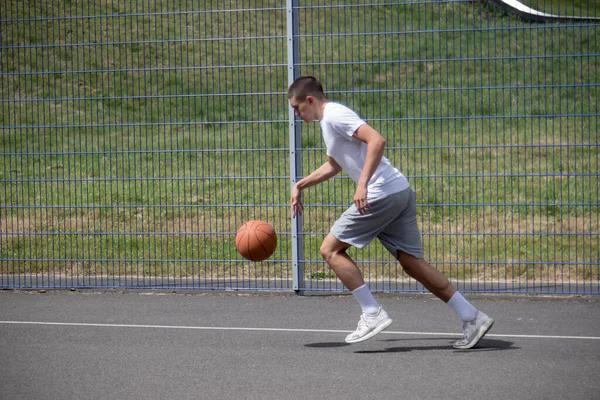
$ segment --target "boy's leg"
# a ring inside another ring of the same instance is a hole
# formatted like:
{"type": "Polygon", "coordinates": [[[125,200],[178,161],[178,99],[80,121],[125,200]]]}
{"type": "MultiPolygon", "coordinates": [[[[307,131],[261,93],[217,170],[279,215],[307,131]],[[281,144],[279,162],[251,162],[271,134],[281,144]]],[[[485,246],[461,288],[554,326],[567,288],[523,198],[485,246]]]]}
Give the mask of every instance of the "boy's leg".
{"type": "Polygon", "coordinates": [[[406,273],[419,282],[426,288],[436,296],[447,303],[452,297],[455,294],[456,290],[442,272],[433,267],[422,258],[417,258],[405,252],[398,251],[397,258],[406,273]]]}
{"type": "Polygon", "coordinates": [[[345,251],[351,246],[338,240],[330,233],[325,239],[320,249],[321,256],[326,260],[331,269],[333,269],[339,279],[352,293],[354,297],[360,305],[363,312],[356,331],[346,337],[346,342],[351,343],[355,343],[367,340],[391,325],[392,321],[372,295],[369,289],[365,284],[361,271],[352,259],[345,251]]]}
{"type": "Polygon", "coordinates": [[[320,254],[334,271],[336,275],[345,286],[351,291],[355,290],[364,284],[362,273],[351,257],[349,257],[345,251],[351,246],[338,240],[332,235],[328,234],[321,245],[320,254]]]}
{"type": "Polygon", "coordinates": [[[467,349],[474,347],[481,338],[487,333],[494,323],[494,319],[479,311],[468,302],[450,283],[448,279],[444,276],[442,272],[433,267],[423,259],[415,257],[407,253],[398,251],[397,258],[406,273],[422,284],[431,292],[450,306],[463,321],[463,331],[464,337],[453,344],[455,348],[467,349]]]}

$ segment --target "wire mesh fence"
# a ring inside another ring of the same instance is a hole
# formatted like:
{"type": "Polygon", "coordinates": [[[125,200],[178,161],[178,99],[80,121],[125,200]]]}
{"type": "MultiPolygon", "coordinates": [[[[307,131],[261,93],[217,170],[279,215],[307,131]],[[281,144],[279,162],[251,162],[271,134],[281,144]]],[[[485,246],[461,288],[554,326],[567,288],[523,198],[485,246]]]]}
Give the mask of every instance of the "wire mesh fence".
{"type": "MultiPolygon", "coordinates": [[[[332,223],[351,202],[355,184],[343,174],[305,192],[305,218],[291,221],[289,206],[290,183],[312,171],[326,159],[319,126],[291,120],[286,92],[289,80],[298,75],[316,75],[323,83],[329,98],[351,107],[387,138],[386,157],[408,177],[417,194],[418,214],[427,260],[445,273],[461,291],[549,293],[600,293],[599,153],[600,47],[600,7],[594,2],[529,1],[526,6],[548,14],[577,17],[571,20],[533,21],[491,2],[455,1],[181,1],[73,2],[2,1],[0,51],[2,99],[0,197],[0,287],[133,287],[325,291],[344,290],[319,255],[319,245],[332,223]],[[277,252],[264,263],[251,263],[242,258],[235,249],[235,232],[245,221],[259,218],[272,224],[279,237],[277,252]]],[[[378,242],[361,251],[350,250],[374,291],[422,291],[424,287],[408,277],[378,242]]]]}

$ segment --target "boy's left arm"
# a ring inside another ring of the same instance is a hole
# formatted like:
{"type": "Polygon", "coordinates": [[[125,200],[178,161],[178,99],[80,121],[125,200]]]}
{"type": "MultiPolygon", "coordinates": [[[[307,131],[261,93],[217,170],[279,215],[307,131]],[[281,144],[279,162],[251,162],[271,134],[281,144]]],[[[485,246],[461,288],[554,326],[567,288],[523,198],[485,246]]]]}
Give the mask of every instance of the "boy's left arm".
{"type": "Polygon", "coordinates": [[[385,138],[377,131],[365,123],[358,128],[354,135],[355,138],[367,144],[367,152],[366,159],[357,186],[354,198],[355,205],[361,214],[364,214],[369,207],[367,200],[368,191],[367,189],[368,183],[379,165],[383,156],[386,143],[385,138]]]}

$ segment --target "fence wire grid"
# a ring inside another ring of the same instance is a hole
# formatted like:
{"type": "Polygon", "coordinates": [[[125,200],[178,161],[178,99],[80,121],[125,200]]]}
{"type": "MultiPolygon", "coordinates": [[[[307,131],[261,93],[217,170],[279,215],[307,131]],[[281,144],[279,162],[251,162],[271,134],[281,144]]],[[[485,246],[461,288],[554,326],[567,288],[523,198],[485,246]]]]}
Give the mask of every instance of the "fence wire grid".
{"type": "MultiPolygon", "coordinates": [[[[133,0],[129,2],[72,0],[68,2],[2,0],[0,51],[2,120],[0,124],[0,288],[138,288],[345,291],[319,255],[319,245],[333,222],[352,202],[355,184],[344,174],[304,192],[304,218],[290,219],[290,185],[325,162],[325,148],[318,124],[300,124],[288,107],[287,86],[298,75],[317,75],[331,100],[347,104],[387,139],[386,157],[407,176],[417,194],[418,217],[427,259],[464,292],[600,294],[599,141],[600,5],[595,1],[524,0],[517,2],[544,13],[575,18],[550,21],[530,20],[505,4],[516,1],[251,1],[133,0]],[[268,260],[257,264],[244,260],[235,249],[236,230],[252,218],[269,222],[278,234],[278,248],[268,260]]],[[[421,292],[426,289],[406,275],[381,244],[374,242],[362,251],[349,250],[375,292],[421,292]]]]}

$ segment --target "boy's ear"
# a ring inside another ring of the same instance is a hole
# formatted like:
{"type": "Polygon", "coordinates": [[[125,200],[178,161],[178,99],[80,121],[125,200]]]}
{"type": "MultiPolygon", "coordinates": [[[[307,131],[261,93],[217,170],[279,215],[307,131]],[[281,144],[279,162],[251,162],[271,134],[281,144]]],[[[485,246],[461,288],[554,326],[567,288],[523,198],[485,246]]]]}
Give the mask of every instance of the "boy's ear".
{"type": "Polygon", "coordinates": [[[306,99],[307,103],[312,105],[314,102],[314,97],[312,96],[307,96],[306,99]]]}

